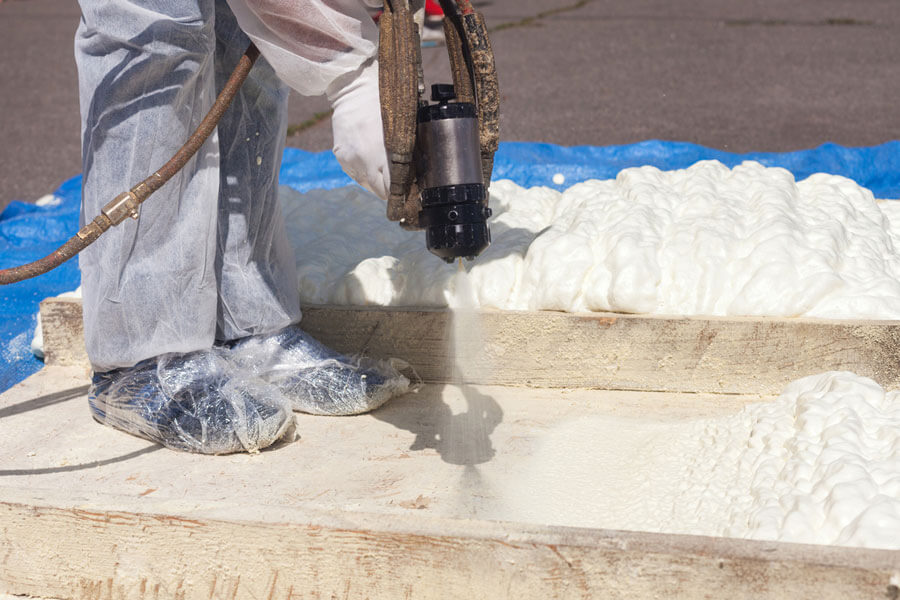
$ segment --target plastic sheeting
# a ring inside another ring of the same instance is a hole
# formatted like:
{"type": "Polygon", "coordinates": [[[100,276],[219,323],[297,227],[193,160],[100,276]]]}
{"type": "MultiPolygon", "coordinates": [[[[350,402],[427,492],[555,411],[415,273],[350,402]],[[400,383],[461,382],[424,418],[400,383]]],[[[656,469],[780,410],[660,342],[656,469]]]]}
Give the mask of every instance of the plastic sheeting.
{"type": "MultiPolygon", "coordinates": [[[[782,153],[766,152],[735,154],[689,143],[652,140],[628,145],[564,147],[552,144],[524,142],[502,142],[495,158],[493,179],[509,179],[524,187],[545,186],[560,190],[587,179],[612,179],[624,168],[649,165],[665,170],[683,169],[701,160],[718,160],[730,168],[750,159],[769,167],[782,167],[792,172],[798,181],[814,173],[821,172],[844,176],[871,190],[878,199],[900,199],[900,141],[893,141],[878,146],[850,148],[828,143],[813,149],[782,153]],[[562,184],[552,183],[555,174],[561,174],[565,178],[562,184]]],[[[352,180],[343,173],[330,152],[310,153],[292,148],[286,148],[280,182],[302,192],[314,189],[330,189],[351,184],[352,180]]]]}
{"type": "Polygon", "coordinates": [[[367,358],[343,356],[320,343],[298,327],[290,326],[274,334],[248,337],[238,341],[229,351],[228,356],[231,362],[248,374],[245,378],[257,377],[275,386],[289,401],[293,410],[318,415],[344,416],[364,413],[375,409],[394,397],[406,393],[410,387],[410,381],[397,370],[390,361],[380,361],[367,358]]]}
{"type": "Polygon", "coordinates": [[[225,454],[244,451],[255,452],[267,447],[283,436],[293,421],[290,401],[273,386],[234,364],[228,350],[219,347],[184,355],[166,354],[123,370],[94,375],[89,397],[90,410],[96,420],[120,430],[161,444],[172,449],[205,454],[225,454]]]}
{"type": "MultiPolygon", "coordinates": [[[[506,178],[526,187],[544,185],[558,190],[591,178],[610,179],[623,168],[650,165],[667,170],[685,168],[700,160],[715,159],[731,167],[747,160],[755,160],[765,165],[787,168],[799,180],[817,171],[845,176],[868,188],[879,198],[900,198],[900,142],[894,141],[872,147],[850,148],[828,143],[814,149],[783,153],[758,153],[736,154],[680,142],[646,141],[630,145],[598,147],[594,146],[564,147],[551,144],[515,142],[503,142],[495,158],[494,179],[506,178]],[[560,184],[553,184],[553,177],[559,173],[566,179],[560,184]]],[[[36,279],[0,288],[0,392],[40,369],[42,363],[32,356],[29,348],[39,303],[42,299],[76,288],[80,282],[76,261],[69,261],[57,270],[36,279]]],[[[46,255],[75,233],[78,222],[81,180],[79,175],[67,181],[54,193],[60,200],[54,205],[37,206],[13,201],[0,216],[0,268],[17,265],[46,255]]],[[[331,152],[313,153],[288,147],[284,153],[280,182],[302,192],[317,188],[330,189],[351,184],[351,179],[344,174],[331,152]]]]}
{"type": "Polygon", "coordinates": [[[597,147],[587,146],[565,148],[551,144],[529,143],[503,143],[495,159],[494,179],[509,179],[525,187],[544,185],[562,190],[575,183],[589,179],[611,179],[622,169],[644,165],[651,165],[664,170],[684,169],[700,160],[718,160],[730,168],[748,160],[756,161],[768,167],[782,167],[792,172],[798,181],[814,173],[821,172],[844,176],[871,190],[878,199],[900,199],[900,142],[895,141],[872,147],[849,148],[829,143],[814,149],[782,153],[757,153],[735,154],[688,143],[651,140],[630,145],[597,147]],[[552,184],[552,178],[558,172],[566,178],[562,185],[552,184]]]}

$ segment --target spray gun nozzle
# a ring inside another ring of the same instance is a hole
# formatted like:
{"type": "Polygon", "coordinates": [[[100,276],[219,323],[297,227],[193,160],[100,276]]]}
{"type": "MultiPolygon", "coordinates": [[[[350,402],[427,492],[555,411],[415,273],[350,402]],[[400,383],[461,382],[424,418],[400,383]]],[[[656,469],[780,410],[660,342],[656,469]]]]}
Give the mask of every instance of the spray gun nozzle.
{"type": "Polygon", "coordinates": [[[490,243],[490,234],[487,222],[492,213],[487,206],[487,190],[484,184],[480,152],[477,110],[473,102],[453,102],[456,96],[453,85],[436,83],[432,88],[432,98],[435,104],[424,103],[417,112],[417,141],[420,151],[420,158],[417,166],[419,179],[422,184],[419,223],[426,231],[426,245],[429,251],[450,263],[457,258],[478,256],[490,243]]]}

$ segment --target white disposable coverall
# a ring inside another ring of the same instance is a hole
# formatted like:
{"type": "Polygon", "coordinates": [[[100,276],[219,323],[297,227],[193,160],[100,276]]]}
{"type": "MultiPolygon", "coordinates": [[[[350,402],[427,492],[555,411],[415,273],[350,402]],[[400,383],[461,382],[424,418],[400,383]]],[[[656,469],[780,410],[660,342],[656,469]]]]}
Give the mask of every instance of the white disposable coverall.
{"type": "Polygon", "coordinates": [[[294,256],[287,239],[277,196],[277,180],[286,129],[287,84],[305,95],[327,93],[334,107],[335,153],[350,175],[383,197],[388,185],[377,94],[376,27],[360,0],[228,0],[81,0],[82,18],[76,37],[83,133],[83,221],[93,219],[109,200],[151,174],[182,145],[209,109],[250,40],[263,54],[214,133],[188,165],[141,207],[140,217],[113,228],[80,255],[83,282],[85,332],[88,354],[96,372],[125,367],[159,354],[205,349],[220,341],[273,332],[300,319],[294,256]]]}

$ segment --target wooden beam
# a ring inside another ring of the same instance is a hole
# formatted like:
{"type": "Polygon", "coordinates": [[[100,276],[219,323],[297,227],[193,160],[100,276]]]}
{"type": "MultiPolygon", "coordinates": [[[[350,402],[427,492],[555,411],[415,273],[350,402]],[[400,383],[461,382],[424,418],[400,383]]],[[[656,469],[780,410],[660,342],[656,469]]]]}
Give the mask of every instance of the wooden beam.
{"type": "MultiPolygon", "coordinates": [[[[484,351],[480,361],[467,363],[467,381],[482,384],[561,388],[583,388],[727,394],[778,394],[789,381],[825,371],[846,370],[872,378],[887,388],[900,388],[900,321],[867,321],[742,317],[682,317],[604,313],[574,314],[554,312],[481,311],[478,328],[484,351]]],[[[396,357],[408,362],[425,382],[454,381],[454,356],[451,348],[452,314],[447,310],[361,307],[306,306],[302,326],[322,342],[342,352],[383,358],[396,357]]],[[[80,301],[68,299],[49,299],[42,303],[47,364],[76,364],[87,361],[83,351],[80,301]]]]}
{"type": "Polygon", "coordinates": [[[216,509],[169,501],[166,513],[123,511],[115,499],[79,498],[76,506],[48,491],[41,500],[14,501],[15,490],[2,489],[0,515],[4,559],[0,564],[0,592],[98,600],[255,598],[398,599],[434,600],[485,598],[547,599],[720,598],[757,600],[771,598],[842,600],[849,598],[898,598],[899,552],[798,545],[685,536],[403,516],[242,507],[246,520],[216,518],[216,509]]]}
{"type": "MultiPolygon", "coordinates": [[[[900,321],[835,321],[807,319],[679,317],[601,313],[579,314],[552,312],[482,311],[478,333],[483,342],[483,361],[467,364],[466,375],[470,382],[497,385],[634,390],[646,391],[778,394],[789,381],[825,371],[846,370],[873,378],[885,387],[900,387],[900,321]]],[[[449,342],[452,314],[446,311],[367,308],[305,307],[302,326],[316,338],[340,351],[382,357],[396,356],[410,362],[425,381],[453,381],[453,359],[449,342]]]]}
{"type": "Polygon", "coordinates": [[[44,348],[44,358],[45,364],[53,366],[89,366],[85,347],[82,308],[82,301],[78,298],[47,298],[40,303],[40,311],[44,348]]]}
{"type": "Polygon", "coordinates": [[[656,422],[735,412],[752,397],[640,392],[469,387],[468,396],[452,386],[427,386],[368,415],[336,419],[297,414],[299,438],[257,455],[203,456],[173,452],[93,422],[86,408],[84,373],[77,367],[49,367],[0,395],[0,435],[0,598],[5,594],[81,600],[236,598],[442,599],[725,598],[898,598],[900,552],[541,525],[523,522],[505,500],[503,475],[529,459],[544,430],[586,416],[636,417],[652,414],[656,422]],[[476,453],[461,457],[452,442],[462,434],[476,453]]]}

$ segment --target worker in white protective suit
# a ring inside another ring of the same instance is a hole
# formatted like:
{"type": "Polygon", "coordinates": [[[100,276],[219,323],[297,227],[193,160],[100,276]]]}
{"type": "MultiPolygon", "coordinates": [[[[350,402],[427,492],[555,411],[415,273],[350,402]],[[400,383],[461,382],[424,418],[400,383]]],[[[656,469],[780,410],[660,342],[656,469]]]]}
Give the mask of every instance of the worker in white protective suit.
{"type": "Polygon", "coordinates": [[[111,230],[81,254],[86,347],[95,372],[89,401],[95,419],[173,448],[204,453],[222,453],[263,448],[282,436],[292,419],[291,409],[318,414],[353,414],[368,411],[408,389],[409,381],[387,365],[352,361],[319,344],[296,326],[300,316],[295,260],[288,241],[277,196],[277,182],[286,129],[287,84],[305,95],[327,94],[333,108],[334,152],[347,173],[369,190],[385,199],[389,184],[379,105],[376,54],[377,29],[361,0],[109,0],[80,0],[82,17],[76,36],[83,134],[83,222],[92,219],[109,200],[147,176],[172,156],[203,118],[252,38],[262,55],[213,134],[189,163],[142,206],[140,217],[111,230]]]}

